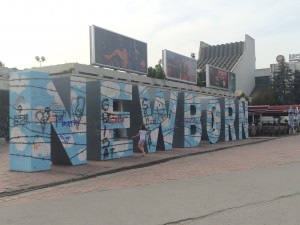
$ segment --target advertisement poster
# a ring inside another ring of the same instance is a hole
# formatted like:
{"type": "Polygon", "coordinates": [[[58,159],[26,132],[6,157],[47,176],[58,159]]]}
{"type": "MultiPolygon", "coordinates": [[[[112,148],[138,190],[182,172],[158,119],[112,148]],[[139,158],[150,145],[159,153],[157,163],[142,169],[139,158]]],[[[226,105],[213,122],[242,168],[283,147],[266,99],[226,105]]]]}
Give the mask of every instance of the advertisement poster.
{"type": "Polygon", "coordinates": [[[91,26],[90,29],[91,60],[91,64],[94,65],[132,72],[140,74],[147,74],[148,69],[147,60],[147,44],[143,42],[136,40],[114,32],[109,31],[99,27],[91,26]]]}
{"type": "Polygon", "coordinates": [[[197,63],[195,59],[184,56],[167,50],[163,50],[163,68],[167,79],[180,81],[183,82],[196,84],[197,82],[197,63]]]}
{"type": "Polygon", "coordinates": [[[227,89],[228,91],[228,76],[229,72],[228,71],[217,68],[210,65],[206,65],[206,79],[207,87],[213,87],[223,89],[227,89]]]}

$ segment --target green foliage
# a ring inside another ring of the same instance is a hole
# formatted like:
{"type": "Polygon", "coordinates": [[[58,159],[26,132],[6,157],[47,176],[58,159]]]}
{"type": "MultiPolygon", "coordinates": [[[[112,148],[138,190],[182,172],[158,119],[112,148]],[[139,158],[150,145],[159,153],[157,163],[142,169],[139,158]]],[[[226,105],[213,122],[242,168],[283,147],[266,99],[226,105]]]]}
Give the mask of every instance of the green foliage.
{"type": "Polygon", "coordinates": [[[161,79],[165,79],[165,74],[161,65],[162,64],[158,64],[155,66],[156,72],[156,78],[161,79]]]}
{"type": "Polygon", "coordinates": [[[265,88],[260,90],[255,93],[251,103],[253,105],[273,105],[274,103],[274,98],[273,91],[272,87],[265,87],[265,88]]]}
{"type": "Polygon", "coordinates": [[[70,67],[72,68],[70,68],[67,70],[62,71],[63,74],[66,74],[73,73],[74,68],[70,67]]]}
{"type": "Polygon", "coordinates": [[[288,64],[284,62],[276,64],[278,65],[274,73],[273,79],[272,81],[272,85],[274,97],[274,104],[278,105],[282,105],[293,104],[294,102],[294,97],[293,93],[294,89],[294,75],[293,71],[289,68],[288,64]]]}
{"type": "Polygon", "coordinates": [[[240,95],[235,98],[239,100],[242,98],[245,98],[247,102],[248,101],[249,103],[249,98],[245,93],[241,93],[240,95]]]}
{"type": "Polygon", "coordinates": [[[151,67],[149,67],[148,70],[148,75],[146,76],[153,78],[157,77],[156,76],[156,72],[155,68],[151,67]]]}
{"type": "Polygon", "coordinates": [[[151,67],[148,68],[148,75],[146,76],[159,79],[165,79],[165,74],[161,65],[162,64],[158,64],[154,66],[156,67],[155,68],[151,67]]]}
{"type": "Polygon", "coordinates": [[[206,86],[205,83],[206,82],[205,77],[205,71],[203,72],[198,72],[197,75],[197,86],[201,87],[205,87],[206,86]]]}

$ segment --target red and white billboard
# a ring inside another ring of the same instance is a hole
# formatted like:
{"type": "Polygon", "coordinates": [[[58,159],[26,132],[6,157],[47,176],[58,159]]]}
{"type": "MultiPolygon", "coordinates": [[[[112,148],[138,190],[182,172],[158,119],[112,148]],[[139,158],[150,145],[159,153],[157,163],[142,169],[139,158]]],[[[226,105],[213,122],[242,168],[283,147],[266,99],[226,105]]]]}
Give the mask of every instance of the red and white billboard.
{"type": "Polygon", "coordinates": [[[206,87],[218,88],[219,89],[224,89],[228,90],[229,85],[228,80],[229,82],[229,72],[226,70],[221,69],[210,65],[206,65],[206,87]]]}
{"type": "Polygon", "coordinates": [[[136,40],[114,32],[109,31],[99,27],[94,26],[90,26],[90,40],[91,52],[90,60],[92,65],[94,65],[132,72],[140,74],[147,74],[148,69],[147,60],[147,44],[143,42],[136,40]]]}
{"type": "Polygon", "coordinates": [[[183,82],[196,84],[197,82],[197,63],[195,59],[178,54],[167,50],[163,50],[163,68],[166,75],[166,78],[169,79],[183,82]]]}

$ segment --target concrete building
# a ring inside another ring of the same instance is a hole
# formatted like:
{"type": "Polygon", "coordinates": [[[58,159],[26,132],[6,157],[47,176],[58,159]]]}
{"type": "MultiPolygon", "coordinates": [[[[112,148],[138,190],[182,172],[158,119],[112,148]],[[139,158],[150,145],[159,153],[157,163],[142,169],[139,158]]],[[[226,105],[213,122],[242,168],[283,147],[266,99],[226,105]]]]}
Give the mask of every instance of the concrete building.
{"type": "MultiPolygon", "coordinates": [[[[250,95],[250,97],[254,97],[253,96],[257,91],[262,89],[271,85],[271,81],[274,75],[277,65],[275,62],[274,64],[270,64],[270,67],[268,68],[256,69],[255,72],[255,86],[250,95]]],[[[294,72],[297,70],[300,71],[300,54],[290,54],[289,56],[289,60],[290,61],[286,62],[291,70],[294,72]]]]}
{"type": "MultiPolygon", "coordinates": [[[[290,61],[288,62],[287,62],[289,67],[293,72],[297,70],[300,71],[300,61],[290,61]]],[[[278,64],[272,64],[270,65],[271,73],[273,74],[276,68],[276,65],[278,64]]]]}
{"type": "Polygon", "coordinates": [[[249,94],[250,98],[258,91],[270,86],[273,75],[271,71],[271,68],[263,68],[261,69],[256,69],[255,72],[255,86],[250,95],[249,94]]]}
{"type": "Polygon", "coordinates": [[[240,41],[241,42],[230,43],[218,45],[210,45],[204,42],[200,42],[199,52],[199,56],[197,66],[198,71],[203,73],[207,64],[214,66],[218,68],[223,69],[236,74],[236,90],[240,90],[246,94],[246,95],[250,95],[255,86],[255,60],[256,62],[255,53],[255,40],[246,33],[244,42],[240,41]]]}

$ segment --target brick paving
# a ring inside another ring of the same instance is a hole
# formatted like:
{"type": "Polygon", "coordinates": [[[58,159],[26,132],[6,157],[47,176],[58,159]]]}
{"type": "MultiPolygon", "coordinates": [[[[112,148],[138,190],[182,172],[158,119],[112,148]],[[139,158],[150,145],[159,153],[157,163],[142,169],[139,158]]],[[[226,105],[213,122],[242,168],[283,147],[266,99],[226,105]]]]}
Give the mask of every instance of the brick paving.
{"type": "Polygon", "coordinates": [[[299,135],[294,135],[277,138],[266,137],[258,138],[252,138],[232,142],[218,143],[213,145],[203,142],[198,148],[180,149],[174,149],[170,151],[159,151],[153,154],[149,154],[144,157],[137,153],[132,157],[108,161],[88,161],[87,165],[75,166],[57,166],[53,165],[51,170],[33,173],[13,172],[9,171],[8,162],[8,145],[0,146],[0,197],[5,198],[0,202],[9,201],[12,205],[15,199],[19,202],[25,201],[57,197],[61,196],[100,190],[123,188],[150,184],[199,176],[207,176],[219,173],[251,169],[255,168],[296,162],[300,161],[299,135]],[[58,186],[54,194],[51,189],[58,184],[65,184],[62,186],[58,186]],[[25,192],[40,189],[37,193],[33,194],[25,192]],[[72,183],[86,178],[85,182],[72,183]],[[88,179],[87,178],[100,176],[96,179],[88,179]],[[136,171],[131,169],[145,167],[136,171]],[[198,155],[205,152],[210,152],[200,156],[198,155]],[[171,160],[172,163],[161,163],[171,160]],[[217,150],[228,149],[225,151],[219,151],[217,150]],[[185,157],[194,155],[196,157],[185,157]],[[147,167],[154,164],[156,166],[147,167]],[[36,194],[40,192],[44,194],[36,194]]]}

